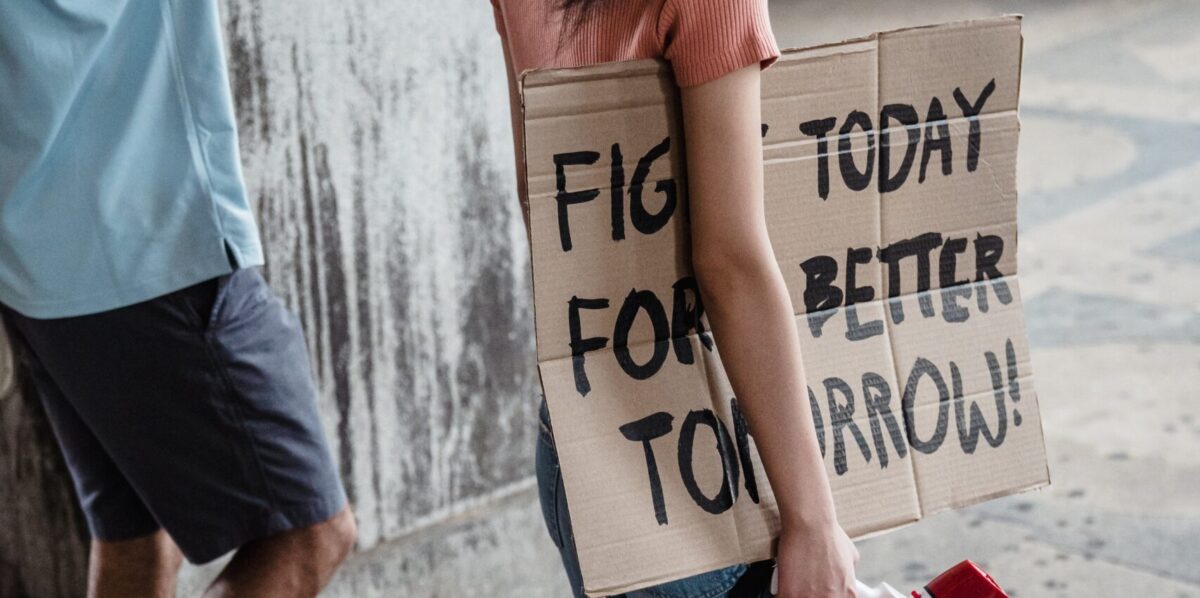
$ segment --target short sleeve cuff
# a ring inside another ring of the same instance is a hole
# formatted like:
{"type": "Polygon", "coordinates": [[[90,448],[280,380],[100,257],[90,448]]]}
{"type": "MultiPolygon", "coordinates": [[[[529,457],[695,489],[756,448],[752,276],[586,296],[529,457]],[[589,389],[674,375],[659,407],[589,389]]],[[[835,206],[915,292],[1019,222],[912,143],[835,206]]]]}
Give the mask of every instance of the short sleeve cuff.
{"type": "Polygon", "coordinates": [[[685,87],[697,86],[720,78],[732,72],[757,63],[765,68],[771,65],[780,55],[771,27],[767,0],[665,0],[659,20],[659,34],[664,56],[672,65],[678,85],[685,87]]]}
{"type": "Polygon", "coordinates": [[[716,50],[701,58],[690,60],[677,59],[671,62],[677,84],[681,87],[689,87],[698,86],[718,79],[730,73],[757,63],[764,70],[772,65],[781,55],[773,36],[769,35],[763,36],[750,35],[736,44],[716,50]]]}

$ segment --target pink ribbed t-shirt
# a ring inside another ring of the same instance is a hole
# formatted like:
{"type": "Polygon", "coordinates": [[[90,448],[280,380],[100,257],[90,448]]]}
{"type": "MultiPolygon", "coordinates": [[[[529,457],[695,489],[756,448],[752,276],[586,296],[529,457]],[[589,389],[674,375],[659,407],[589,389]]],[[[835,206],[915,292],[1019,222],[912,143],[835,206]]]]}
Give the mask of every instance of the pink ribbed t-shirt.
{"type": "Polygon", "coordinates": [[[671,63],[678,84],[682,87],[700,85],[757,62],[766,67],[780,55],[770,25],[767,0],[609,0],[576,28],[572,25],[563,26],[564,17],[560,0],[492,0],[498,29],[509,50],[515,75],[531,69],[573,67],[609,62],[662,57],[671,63]]]}

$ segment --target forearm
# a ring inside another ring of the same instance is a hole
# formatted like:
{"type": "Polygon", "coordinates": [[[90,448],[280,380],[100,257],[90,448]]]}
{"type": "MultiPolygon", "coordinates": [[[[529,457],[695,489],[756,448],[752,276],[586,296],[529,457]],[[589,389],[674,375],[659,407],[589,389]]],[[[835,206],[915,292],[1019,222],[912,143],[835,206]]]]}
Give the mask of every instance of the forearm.
{"type": "Polygon", "coordinates": [[[785,529],[827,528],[836,522],[830,488],[816,438],[801,361],[801,352],[791,300],[770,244],[764,205],[763,151],[760,131],[761,115],[760,74],[756,64],[704,86],[683,91],[689,182],[693,261],[704,302],[727,375],[746,416],[783,517],[785,529]]]}
{"type": "Polygon", "coordinates": [[[785,527],[821,527],[836,523],[830,487],[816,438],[801,360],[801,352],[792,305],[780,271],[769,255],[757,264],[746,267],[731,267],[716,276],[700,277],[708,315],[727,375],[746,417],[779,506],[785,527]]]}

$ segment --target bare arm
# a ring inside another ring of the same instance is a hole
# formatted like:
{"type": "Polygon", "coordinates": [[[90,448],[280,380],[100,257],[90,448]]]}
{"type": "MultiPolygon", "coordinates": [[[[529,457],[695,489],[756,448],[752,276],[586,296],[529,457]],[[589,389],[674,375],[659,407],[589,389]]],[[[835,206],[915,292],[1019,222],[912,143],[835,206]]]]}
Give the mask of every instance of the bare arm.
{"type": "Polygon", "coordinates": [[[760,69],[756,64],[704,85],[683,89],[682,98],[687,153],[694,266],[724,366],[738,400],[742,404],[780,508],[783,528],[779,548],[780,596],[852,596],[857,552],[837,523],[830,487],[813,429],[793,308],[768,237],[763,204],[764,190],[762,155],[760,69]]]}

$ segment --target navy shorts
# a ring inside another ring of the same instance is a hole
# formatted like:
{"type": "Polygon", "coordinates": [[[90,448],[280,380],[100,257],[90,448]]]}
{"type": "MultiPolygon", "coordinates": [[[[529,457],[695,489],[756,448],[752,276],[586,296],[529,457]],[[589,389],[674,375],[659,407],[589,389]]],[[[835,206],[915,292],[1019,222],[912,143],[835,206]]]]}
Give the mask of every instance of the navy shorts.
{"type": "Polygon", "coordinates": [[[257,269],[244,269],[152,300],[100,314],[49,320],[29,319],[5,307],[4,316],[18,353],[30,371],[70,470],[93,537],[105,541],[127,540],[165,529],[192,563],[206,563],[252,540],[329,520],[345,506],[346,498],[321,425],[307,349],[298,320],[270,290],[257,269]]]}

